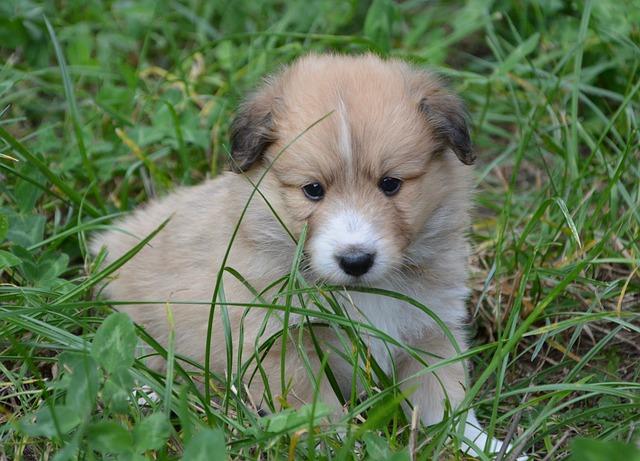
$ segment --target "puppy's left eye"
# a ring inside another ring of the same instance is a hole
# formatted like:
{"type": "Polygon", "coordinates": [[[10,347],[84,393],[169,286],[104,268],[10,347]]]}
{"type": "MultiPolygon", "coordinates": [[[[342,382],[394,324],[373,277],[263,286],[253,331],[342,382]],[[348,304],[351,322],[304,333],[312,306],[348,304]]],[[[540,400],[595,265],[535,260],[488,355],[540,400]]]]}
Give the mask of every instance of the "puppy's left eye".
{"type": "Polygon", "coordinates": [[[389,177],[383,177],[380,181],[378,186],[383,193],[388,196],[392,196],[398,192],[402,184],[402,180],[397,178],[389,177]]]}

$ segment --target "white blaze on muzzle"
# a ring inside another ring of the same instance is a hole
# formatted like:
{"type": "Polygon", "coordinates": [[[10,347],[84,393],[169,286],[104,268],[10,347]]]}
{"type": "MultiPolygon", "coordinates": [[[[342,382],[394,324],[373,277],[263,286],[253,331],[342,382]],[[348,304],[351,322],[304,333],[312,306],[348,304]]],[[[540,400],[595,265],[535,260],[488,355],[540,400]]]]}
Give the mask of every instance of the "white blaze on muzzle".
{"type": "Polygon", "coordinates": [[[331,283],[346,284],[355,283],[359,281],[372,281],[378,278],[386,272],[388,263],[387,251],[383,236],[376,229],[369,220],[360,213],[354,210],[344,210],[329,218],[323,225],[315,229],[309,244],[311,255],[311,267],[319,277],[331,283]]]}

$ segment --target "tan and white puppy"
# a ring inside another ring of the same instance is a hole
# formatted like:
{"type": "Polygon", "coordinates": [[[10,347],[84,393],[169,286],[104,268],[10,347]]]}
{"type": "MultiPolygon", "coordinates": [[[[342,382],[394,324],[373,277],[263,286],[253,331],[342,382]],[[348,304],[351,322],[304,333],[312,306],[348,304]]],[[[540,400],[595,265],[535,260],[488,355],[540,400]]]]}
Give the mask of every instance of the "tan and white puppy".
{"type": "MultiPolygon", "coordinates": [[[[397,60],[383,60],[374,56],[311,55],[300,59],[269,79],[242,104],[231,128],[231,153],[234,170],[198,186],[181,189],[142,208],[93,241],[94,253],[106,246],[108,263],[116,260],[171,216],[165,228],[116,274],[104,291],[110,300],[180,302],[173,306],[176,352],[203,364],[205,355],[209,306],[184,302],[210,302],[229,242],[254,186],[265,175],[242,220],[226,264],[237,271],[259,292],[291,271],[296,244],[283,225],[297,238],[306,224],[309,232],[305,245],[305,279],[335,285],[371,286],[399,292],[429,307],[446,325],[463,351],[466,341],[464,333],[468,246],[465,234],[469,226],[473,156],[463,103],[430,74],[397,60]]],[[[401,300],[367,293],[351,292],[341,298],[348,316],[372,326],[404,344],[425,352],[423,361],[433,364],[460,354],[431,316],[401,300]]],[[[458,360],[425,375],[424,366],[400,348],[368,336],[369,351],[387,374],[394,371],[425,425],[439,423],[448,404],[454,408],[465,398],[465,365],[458,360]]],[[[286,348],[286,383],[281,383],[281,343],[276,343],[261,361],[265,374],[246,372],[248,386],[256,401],[262,398],[267,380],[272,393],[287,388],[286,398],[292,406],[311,401],[316,392],[324,402],[338,406],[338,399],[325,378],[315,383],[295,346],[286,348]]],[[[267,309],[228,307],[228,320],[234,334],[230,348],[235,361],[240,350],[247,359],[259,344],[283,328],[280,315],[271,315],[263,326],[267,309]]],[[[168,325],[163,304],[139,304],[121,308],[161,343],[166,344],[168,325]]],[[[227,351],[222,314],[214,315],[211,368],[223,376],[227,369],[227,351]]],[[[256,303],[256,295],[232,274],[223,275],[224,299],[229,303],[256,303]]],[[[336,353],[329,352],[329,365],[345,397],[352,391],[353,368],[336,353]]],[[[500,450],[501,442],[488,441],[470,410],[464,435],[482,449],[500,450]]],[[[324,327],[315,332],[327,352],[343,349],[333,329],[324,327]]],[[[304,335],[303,345],[317,374],[320,362],[312,341],[304,335]]]]}

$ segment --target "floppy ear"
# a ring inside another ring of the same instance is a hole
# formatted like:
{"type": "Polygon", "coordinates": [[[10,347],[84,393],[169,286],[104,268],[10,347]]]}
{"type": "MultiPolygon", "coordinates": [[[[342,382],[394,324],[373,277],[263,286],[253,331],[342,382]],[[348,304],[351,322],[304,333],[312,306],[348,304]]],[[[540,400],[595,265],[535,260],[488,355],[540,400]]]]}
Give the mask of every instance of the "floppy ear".
{"type": "Polygon", "coordinates": [[[244,101],[240,106],[230,127],[231,147],[231,169],[236,172],[242,172],[247,170],[260,159],[265,151],[276,139],[275,126],[272,112],[274,100],[272,85],[268,81],[264,87],[244,101]]]}
{"type": "Polygon", "coordinates": [[[435,137],[447,147],[451,148],[462,163],[469,165],[473,164],[475,160],[475,156],[473,152],[468,125],[468,117],[466,109],[462,101],[456,96],[442,89],[439,89],[422,98],[419,103],[419,109],[424,115],[435,137]]]}

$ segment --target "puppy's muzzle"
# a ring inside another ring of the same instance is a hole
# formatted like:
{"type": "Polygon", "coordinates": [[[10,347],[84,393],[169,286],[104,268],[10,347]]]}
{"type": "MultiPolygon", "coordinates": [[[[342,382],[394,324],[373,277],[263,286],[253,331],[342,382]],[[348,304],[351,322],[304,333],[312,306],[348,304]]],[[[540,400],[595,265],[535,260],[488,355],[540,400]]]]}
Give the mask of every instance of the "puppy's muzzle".
{"type": "Polygon", "coordinates": [[[375,258],[375,253],[367,252],[360,250],[350,250],[350,251],[337,255],[336,258],[340,267],[346,274],[357,277],[366,274],[373,265],[375,258]]]}

